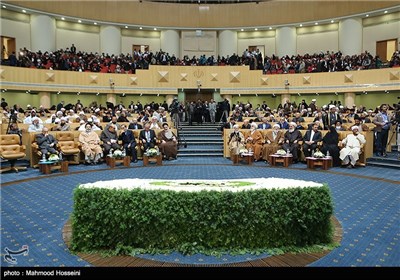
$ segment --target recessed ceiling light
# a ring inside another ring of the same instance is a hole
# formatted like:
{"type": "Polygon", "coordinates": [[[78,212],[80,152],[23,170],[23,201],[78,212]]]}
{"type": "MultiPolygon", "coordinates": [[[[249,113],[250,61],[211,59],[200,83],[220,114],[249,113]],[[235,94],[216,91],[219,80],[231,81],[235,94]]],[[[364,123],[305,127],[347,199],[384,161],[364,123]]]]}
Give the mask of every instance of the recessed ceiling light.
{"type": "Polygon", "coordinates": [[[23,9],[22,12],[25,13],[26,13],[26,10],[23,9]]]}
{"type": "Polygon", "coordinates": [[[334,23],[334,20],[331,20],[331,23],[334,23]]]}
{"type": "Polygon", "coordinates": [[[141,30],[144,28],[140,27],[138,28],[141,30]]]}
{"type": "Polygon", "coordinates": [[[244,31],[244,29],[239,30],[242,31],[244,31]]]}
{"type": "Polygon", "coordinates": [[[258,31],[258,28],[253,29],[256,31],[258,31]]]}
{"type": "Polygon", "coordinates": [[[385,14],[389,12],[387,10],[383,12],[385,13],[385,14]]]}
{"type": "Polygon", "coordinates": [[[315,25],[318,25],[318,22],[315,22],[315,25]]]}
{"type": "Polygon", "coordinates": [[[80,20],[77,21],[80,23],[82,23],[82,21],[80,20]]]}
{"type": "Polygon", "coordinates": [[[366,17],[369,17],[369,14],[367,14],[366,17]]]}
{"type": "Polygon", "coordinates": [[[65,20],[65,18],[63,17],[61,17],[61,20],[65,20]]]}
{"type": "Polygon", "coordinates": [[[126,30],[128,27],[129,26],[125,26],[126,30]]]}
{"type": "Polygon", "coordinates": [[[272,27],[269,27],[269,30],[272,30],[272,27]]]}
{"type": "Polygon", "coordinates": [[[154,31],[158,30],[156,29],[158,28],[154,28],[154,31]]]}
{"type": "Polygon", "coordinates": [[[2,5],[2,8],[6,8],[6,6],[4,5],[2,5]]]}
{"type": "Polygon", "coordinates": [[[300,24],[300,27],[304,26],[302,25],[304,24],[300,24]]]}
{"type": "Polygon", "coordinates": [[[97,22],[94,22],[94,25],[97,25],[97,22]]]}

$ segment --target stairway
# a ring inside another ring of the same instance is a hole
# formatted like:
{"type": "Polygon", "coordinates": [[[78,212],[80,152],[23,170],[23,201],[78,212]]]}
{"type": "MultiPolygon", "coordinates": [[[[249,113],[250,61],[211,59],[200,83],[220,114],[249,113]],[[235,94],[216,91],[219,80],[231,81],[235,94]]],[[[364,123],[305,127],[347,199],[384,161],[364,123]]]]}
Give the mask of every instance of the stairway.
{"type": "Polygon", "coordinates": [[[400,169],[400,164],[399,155],[397,150],[397,146],[392,146],[392,151],[390,154],[389,152],[387,157],[379,157],[374,155],[373,157],[367,159],[367,165],[369,166],[373,166],[389,168],[400,169]]]}
{"type": "Polygon", "coordinates": [[[178,152],[178,157],[193,157],[197,156],[208,157],[223,157],[223,140],[222,133],[220,129],[220,124],[205,123],[202,125],[194,124],[191,126],[189,126],[188,122],[182,122],[181,127],[179,131],[179,135],[181,140],[178,152]],[[186,139],[186,149],[184,146],[186,139]]]}

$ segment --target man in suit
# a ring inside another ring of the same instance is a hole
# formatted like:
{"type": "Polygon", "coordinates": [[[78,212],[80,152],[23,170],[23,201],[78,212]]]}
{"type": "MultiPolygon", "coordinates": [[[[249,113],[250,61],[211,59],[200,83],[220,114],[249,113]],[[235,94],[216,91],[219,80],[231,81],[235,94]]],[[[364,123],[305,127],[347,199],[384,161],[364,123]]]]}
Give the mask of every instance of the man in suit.
{"type": "Polygon", "coordinates": [[[335,105],[329,105],[329,113],[328,113],[325,115],[323,115],[323,119],[324,127],[325,130],[328,130],[330,126],[334,125],[337,121],[341,121],[341,118],[336,109],[337,109],[335,105]]]}
{"type": "Polygon", "coordinates": [[[282,147],[285,151],[289,150],[293,157],[293,162],[296,163],[298,162],[298,152],[299,146],[298,142],[302,140],[302,136],[300,131],[296,129],[296,123],[292,122],[289,123],[289,128],[286,132],[284,136],[284,143],[282,147]]]}
{"type": "Polygon", "coordinates": [[[314,123],[311,130],[308,130],[303,138],[304,141],[303,146],[304,157],[309,157],[312,155],[312,151],[316,149],[317,147],[317,143],[321,141],[322,141],[322,135],[320,131],[318,131],[318,124],[316,124],[314,123]]]}
{"type": "Polygon", "coordinates": [[[138,122],[136,118],[133,118],[130,123],[128,128],[131,129],[143,129],[143,126],[140,124],[138,122]]]}
{"type": "Polygon", "coordinates": [[[243,122],[242,127],[241,125],[241,129],[250,129],[251,127],[251,126],[248,119],[244,119],[243,122]]]}
{"type": "Polygon", "coordinates": [[[48,129],[47,127],[43,127],[42,132],[41,134],[37,134],[36,137],[36,141],[42,154],[46,155],[46,157],[51,154],[57,154],[57,150],[55,149],[57,144],[57,141],[54,136],[48,133],[48,129]]]}
{"type": "Polygon", "coordinates": [[[380,112],[376,114],[372,122],[376,125],[375,129],[376,135],[376,155],[378,156],[382,156],[386,157],[387,156],[386,149],[388,138],[388,136],[391,124],[391,118],[388,114],[387,111],[388,107],[385,103],[380,106],[380,112]]]}
{"type": "Polygon", "coordinates": [[[126,127],[126,126],[122,124],[121,126],[122,132],[119,137],[119,140],[122,140],[122,145],[126,152],[126,154],[131,155],[131,161],[136,163],[137,162],[137,158],[136,145],[137,145],[133,132],[126,127]]]}
{"type": "Polygon", "coordinates": [[[104,154],[108,154],[112,148],[114,150],[118,149],[122,149],[118,143],[117,126],[111,123],[102,132],[100,136],[101,141],[103,141],[104,154]]]}
{"type": "Polygon", "coordinates": [[[258,129],[270,129],[272,128],[270,124],[269,125],[267,117],[263,117],[262,119],[262,123],[258,125],[258,129]]]}
{"type": "Polygon", "coordinates": [[[154,148],[156,144],[156,139],[157,141],[156,135],[154,130],[150,129],[150,123],[146,123],[144,126],[144,130],[141,130],[139,135],[139,139],[140,139],[143,145],[144,149],[144,151],[146,151],[150,148],[154,148]]]}

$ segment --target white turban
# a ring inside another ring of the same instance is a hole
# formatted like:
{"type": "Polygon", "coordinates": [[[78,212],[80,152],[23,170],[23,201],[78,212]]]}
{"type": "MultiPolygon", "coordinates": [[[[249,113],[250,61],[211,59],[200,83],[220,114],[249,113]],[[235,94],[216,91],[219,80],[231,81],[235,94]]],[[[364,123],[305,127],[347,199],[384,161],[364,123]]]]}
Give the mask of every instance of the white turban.
{"type": "Polygon", "coordinates": [[[59,120],[64,121],[66,122],[67,120],[67,118],[63,117],[59,120]]]}
{"type": "Polygon", "coordinates": [[[352,126],[351,129],[352,131],[356,129],[359,130],[359,127],[357,126],[352,126]]]}
{"type": "Polygon", "coordinates": [[[280,128],[280,125],[276,124],[274,124],[273,127],[277,127],[280,128]]]}
{"type": "Polygon", "coordinates": [[[290,122],[289,125],[296,127],[298,125],[294,122],[290,122]]]}

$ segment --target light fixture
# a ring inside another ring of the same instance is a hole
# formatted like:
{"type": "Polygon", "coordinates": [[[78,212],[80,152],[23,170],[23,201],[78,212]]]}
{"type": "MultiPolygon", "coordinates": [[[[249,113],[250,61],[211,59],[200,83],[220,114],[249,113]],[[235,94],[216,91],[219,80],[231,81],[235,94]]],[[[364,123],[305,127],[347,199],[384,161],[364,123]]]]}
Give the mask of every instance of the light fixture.
{"type": "Polygon", "coordinates": [[[334,23],[334,20],[329,21],[332,23],[334,23]]]}
{"type": "Polygon", "coordinates": [[[317,96],[319,96],[319,93],[316,93],[317,96]]]}
{"type": "Polygon", "coordinates": [[[244,31],[243,27],[240,31],[244,32],[242,31],[244,31]]]}
{"type": "Polygon", "coordinates": [[[315,22],[315,25],[318,25],[318,22],[315,22]]]}
{"type": "Polygon", "coordinates": [[[97,96],[101,93],[97,92],[96,95],[97,96]]]}
{"type": "Polygon", "coordinates": [[[80,95],[80,92],[77,92],[77,95],[80,95]]]}
{"type": "Polygon", "coordinates": [[[272,27],[269,27],[269,30],[272,30],[272,27]]]}
{"type": "Polygon", "coordinates": [[[60,19],[64,21],[66,19],[64,17],[60,17],[62,18],[60,19]]]}
{"type": "Polygon", "coordinates": [[[97,25],[97,22],[94,22],[94,25],[97,25]]]}
{"type": "Polygon", "coordinates": [[[368,93],[367,91],[363,91],[363,92],[366,96],[368,93]]]}
{"type": "Polygon", "coordinates": [[[387,90],[385,90],[385,93],[391,93],[387,90]]]}
{"type": "Polygon", "coordinates": [[[58,95],[62,92],[58,91],[57,94],[58,95]]]}
{"type": "Polygon", "coordinates": [[[158,93],[157,96],[158,97],[161,95],[158,93]]]}
{"type": "Polygon", "coordinates": [[[22,12],[25,13],[26,13],[26,10],[23,9],[22,12]]]}
{"type": "Polygon", "coordinates": [[[258,94],[256,92],[255,96],[258,97],[258,94]]]}
{"type": "Polygon", "coordinates": [[[124,93],[122,93],[122,97],[125,97],[126,94],[124,93]]]}
{"type": "Polygon", "coordinates": [[[369,17],[369,14],[366,14],[366,17],[369,17]]]}
{"type": "Polygon", "coordinates": [[[238,96],[241,97],[241,94],[239,92],[238,96]]]}
{"type": "Polygon", "coordinates": [[[77,21],[80,23],[82,23],[82,21],[80,20],[77,21]]]}
{"type": "Polygon", "coordinates": [[[126,30],[128,27],[129,26],[125,26],[126,30]]]}
{"type": "Polygon", "coordinates": [[[258,28],[253,29],[256,31],[258,31],[258,28]]]}
{"type": "Polygon", "coordinates": [[[296,94],[299,96],[301,96],[301,94],[299,93],[296,94]]]}
{"type": "Polygon", "coordinates": [[[335,91],[335,95],[338,96],[338,93],[336,92],[335,91]]]}
{"type": "Polygon", "coordinates": [[[6,8],[6,6],[4,5],[2,5],[2,8],[6,8]]]}
{"type": "Polygon", "coordinates": [[[144,28],[140,27],[138,28],[141,30],[144,28]]]}
{"type": "Polygon", "coordinates": [[[154,28],[154,31],[157,31],[157,28],[154,28]]]}
{"type": "Polygon", "coordinates": [[[272,95],[274,98],[276,96],[274,92],[272,95]]]}
{"type": "Polygon", "coordinates": [[[144,93],[140,93],[140,96],[144,95],[142,94],[144,93]]]}
{"type": "Polygon", "coordinates": [[[385,9],[384,14],[387,14],[389,12],[386,10],[385,9]]]}

